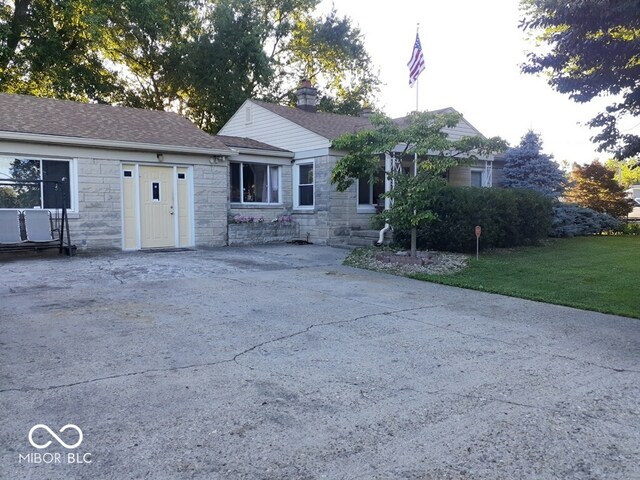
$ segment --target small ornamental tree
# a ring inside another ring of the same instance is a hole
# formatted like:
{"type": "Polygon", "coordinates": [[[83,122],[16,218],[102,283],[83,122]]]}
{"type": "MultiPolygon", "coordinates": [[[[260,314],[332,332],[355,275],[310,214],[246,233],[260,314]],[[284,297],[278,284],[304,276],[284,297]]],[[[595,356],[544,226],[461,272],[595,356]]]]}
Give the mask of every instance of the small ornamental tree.
{"type": "Polygon", "coordinates": [[[552,160],[552,156],[541,152],[542,142],[539,135],[530,130],[522,138],[520,143],[517,147],[509,148],[505,153],[501,185],[506,188],[530,189],[551,198],[558,198],[564,191],[567,185],[567,180],[557,163],[552,160]]]}
{"type": "Polygon", "coordinates": [[[597,160],[589,164],[582,166],[574,164],[571,179],[572,185],[567,191],[565,197],[569,201],[596,211],[608,214],[618,218],[628,215],[634,206],[631,199],[627,198],[623,187],[619,185],[615,179],[615,172],[602,165],[597,160]]]}
{"type": "Polygon", "coordinates": [[[406,126],[401,126],[388,117],[375,114],[371,119],[372,129],[343,135],[334,141],[334,148],[348,152],[337,163],[332,173],[331,181],[339,191],[344,191],[360,178],[368,178],[372,180],[379,167],[380,155],[388,154],[400,159],[417,157],[418,166],[417,175],[407,175],[401,172],[386,173],[395,186],[383,196],[392,200],[392,207],[379,214],[383,221],[398,229],[408,229],[412,230],[411,255],[416,256],[416,229],[425,226],[437,218],[432,205],[439,191],[447,183],[443,176],[449,168],[474,160],[477,156],[504,150],[506,143],[498,137],[488,139],[478,136],[451,140],[442,129],[455,127],[463,117],[457,113],[438,114],[427,112],[417,112],[410,115],[406,126]]]}

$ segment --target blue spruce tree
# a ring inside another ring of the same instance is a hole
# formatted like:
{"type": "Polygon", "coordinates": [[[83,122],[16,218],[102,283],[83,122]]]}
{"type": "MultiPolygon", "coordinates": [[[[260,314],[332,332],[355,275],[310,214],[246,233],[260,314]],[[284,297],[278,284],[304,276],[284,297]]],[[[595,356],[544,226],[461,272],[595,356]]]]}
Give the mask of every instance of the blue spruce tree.
{"type": "Polygon", "coordinates": [[[505,164],[502,174],[501,186],[508,188],[528,189],[536,191],[548,197],[556,199],[563,193],[567,185],[567,179],[551,155],[541,153],[542,143],[539,135],[530,129],[522,138],[518,147],[510,148],[505,152],[504,159],[505,164]]]}

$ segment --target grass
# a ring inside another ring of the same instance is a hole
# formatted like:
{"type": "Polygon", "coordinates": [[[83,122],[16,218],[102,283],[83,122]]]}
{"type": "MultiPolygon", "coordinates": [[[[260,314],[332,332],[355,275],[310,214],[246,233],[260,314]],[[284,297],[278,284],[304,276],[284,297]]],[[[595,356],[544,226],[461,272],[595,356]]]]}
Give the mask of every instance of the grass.
{"type": "Polygon", "coordinates": [[[478,290],[601,312],[640,318],[640,236],[599,236],[552,240],[543,247],[529,247],[481,254],[479,261],[473,257],[464,271],[448,275],[412,274],[412,278],[454,286],[478,290]]]}

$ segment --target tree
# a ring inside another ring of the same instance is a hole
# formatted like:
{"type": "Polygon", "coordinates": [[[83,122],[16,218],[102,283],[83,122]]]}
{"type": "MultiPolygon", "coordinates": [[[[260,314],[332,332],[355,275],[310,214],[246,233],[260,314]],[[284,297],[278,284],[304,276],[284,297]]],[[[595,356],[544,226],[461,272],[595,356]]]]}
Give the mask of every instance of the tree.
{"type": "Polygon", "coordinates": [[[599,151],[612,151],[619,160],[640,154],[640,135],[622,132],[618,127],[619,119],[625,116],[636,117],[640,114],[640,60],[640,6],[637,0],[587,0],[570,2],[565,0],[522,0],[525,14],[520,26],[523,30],[536,32],[538,43],[544,44],[541,53],[529,53],[527,62],[523,67],[523,72],[534,74],[543,73],[547,75],[549,84],[556,90],[581,103],[588,102],[598,96],[609,95],[616,96],[614,101],[601,113],[589,121],[589,126],[602,129],[592,140],[599,144],[599,151]]]}
{"type": "Polygon", "coordinates": [[[280,103],[293,103],[293,92],[303,76],[313,81],[321,93],[320,110],[355,114],[363,102],[371,102],[379,84],[364,46],[360,31],[334,11],[322,18],[312,14],[319,0],[78,0],[0,0],[0,91],[83,101],[94,101],[146,108],[178,110],[208,132],[216,132],[248,97],[256,97],[280,103]]]}
{"type": "Polygon", "coordinates": [[[412,229],[411,254],[416,256],[416,229],[427,224],[436,218],[433,208],[433,203],[439,191],[446,183],[444,175],[450,168],[472,160],[479,156],[503,150],[507,144],[499,138],[486,139],[482,137],[465,137],[452,141],[442,129],[457,126],[462,117],[456,113],[437,114],[428,112],[410,114],[406,128],[382,115],[371,116],[372,129],[343,135],[334,141],[333,147],[347,152],[338,162],[332,172],[331,183],[336,184],[338,191],[344,191],[360,178],[373,179],[378,170],[381,155],[389,155],[398,159],[419,157],[417,175],[406,175],[402,172],[387,173],[394,186],[391,191],[385,193],[385,197],[391,199],[393,205],[378,216],[395,228],[412,229]]]}
{"type": "Polygon", "coordinates": [[[553,156],[542,153],[542,142],[539,135],[530,130],[522,138],[520,144],[516,147],[507,149],[504,156],[504,168],[502,172],[501,185],[506,188],[517,188],[534,190],[548,197],[557,199],[564,191],[567,185],[567,179],[557,164],[552,160],[553,156]]]}
{"type": "Polygon", "coordinates": [[[625,189],[630,187],[632,185],[640,185],[640,169],[636,165],[640,164],[640,157],[638,158],[633,158],[622,161],[617,161],[614,159],[610,159],[605,162],[605,166],[610,170],[616,172],[615,176],[618,181],[625,189]]]}
{"type": "MultiPolygon", "coordinates": [[[[123,103],[128,106],[160,110],[169,108],[174,105],[181,106],[185,100],[185,94],[181,77],[184,71],[184,58],[189,46],[200,32],[203,26],[198,14],[198,2],[194,0],[125,0],[113,3],[115,7],[108,10],[109,28],[102,34],[105,40],[103,45],[96,45],[107,59],[117,65],[122,83],[126,86],[123,103]]],[[[96,4],[102,0],[94,0],[96,4]]]]}
{"type": "MultiPolygon", "coordinates": [[[[364,46],[360,30],[352,26],[350,20],[345,17],[340,18],[334,8],[326,17],[317,19],[308,15],[296,24],[286,49],[289,53],[283,56],[292,60],[284,62],[285,70],[280,70],[279,76],[289,79],[284,83],[286,92],[290,92],[302,77],[308,79],[318,87],[320,94],[319,110],[324,112],[356,115],[360,113],[363,104],[371,100],[376,92],[380,83],[375,72],[371,67],[371,60],[364,46]]],[[[289,95],[290,103],[295,104],[295,99],[289,95]]],[[[277,64],[284,64],[281,58],[277,64]]]]}
{"type": "Polygon", "coordinates": [[[626,197],[623,187],[619,185],[615,179],[615,172],[607,168],[595,160],[594,162],[583,166],[574,164],[570,179],[572,183],[565,195],[568,201],[593,210],[611,215],[618,218],[628,215],[634,206],[632,200],[626,197]]]}
{"type": "Polygon", "coordinates": [[[107,102],[121,99],[122,84],[115,73],[106,68],[101,54],[106,38],[109,8],[107,0],[21,0],[11,1],[1,0],[0,5],[0,91],[85,101],[93,100],[107,102]]]}

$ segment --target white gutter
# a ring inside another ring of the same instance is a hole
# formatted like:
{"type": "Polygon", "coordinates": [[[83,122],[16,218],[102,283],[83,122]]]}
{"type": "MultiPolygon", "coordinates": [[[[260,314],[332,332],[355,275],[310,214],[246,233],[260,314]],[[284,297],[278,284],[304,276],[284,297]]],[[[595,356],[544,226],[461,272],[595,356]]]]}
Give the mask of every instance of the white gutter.
{"type": "Polygon", "coordinates": [[[232,146],[229,146],[230,150],[234,153],[241,154],[256,155],[276,157],[289,158],[294,158],[294,152],[286,152],[269,150],[248,148],[232,146]]]}
{"type": "Polygon", "coordinates": [[[144,143],[75,137],[39,134],[0,131],[0,140],[16,141],[21,142],[44,143],[71,146],[81,146],[108,149],[159,152],[162,153],[183,153],[188,154],[228,156],[233,152],[227,148],[208,148],[144,143]]]}

